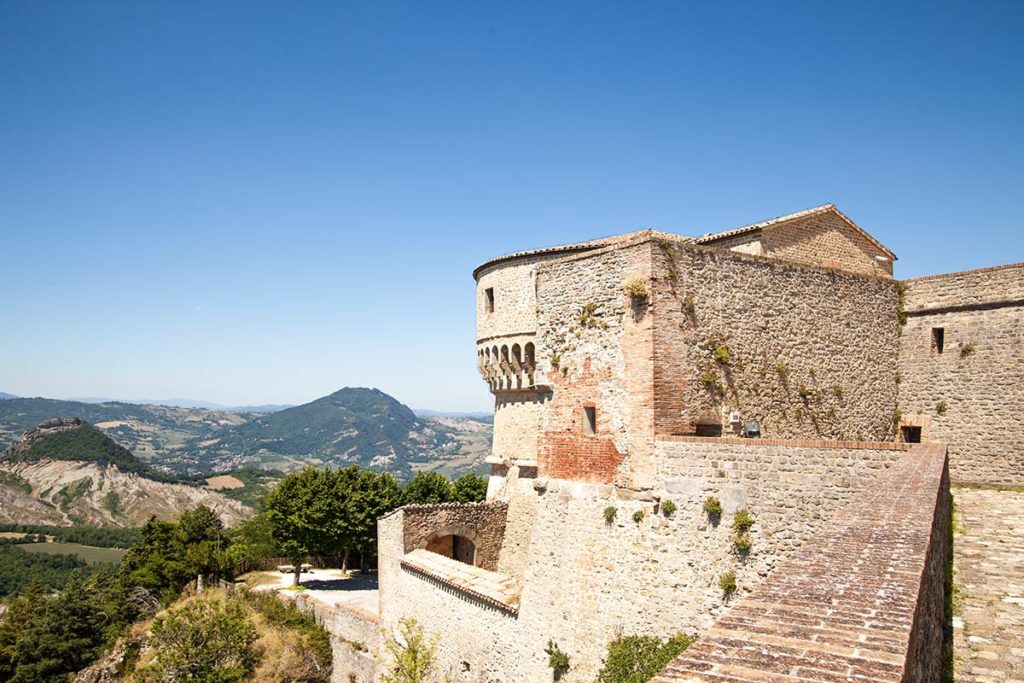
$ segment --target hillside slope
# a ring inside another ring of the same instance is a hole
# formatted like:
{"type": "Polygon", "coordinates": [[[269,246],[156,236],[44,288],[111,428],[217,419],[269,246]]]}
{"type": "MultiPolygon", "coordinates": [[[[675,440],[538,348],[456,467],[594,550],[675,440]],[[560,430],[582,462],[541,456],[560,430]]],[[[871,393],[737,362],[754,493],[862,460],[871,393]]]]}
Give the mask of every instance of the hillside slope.
{"type": "Polygon", "coordinates": [[[225,524],[234,525],[251,514],[251,510],[242,504],[210,490],[167,482],[165,477],[151,471],[128,451],[94,427],[77,419],[66,418],[49,420],[30,432],[0,455],[0,522],[65,525],[84,524],[95,526],[139,526],[154,515],[162,519],[175,519],[184,510],[205,504],[215,510],[225,524]]]}
{"type": "Polygon", "coordinates": [[[411,471],[410,462],[458,453],[459,442],[437,423],[418,418],[411,409],[378,389],[344,388],[326,397],[274,413],[259,415],[242,425],[226,427],[205,443],[196,443],[190,450],[200,455],[199,461],[229,461],[232,457],[245,459],[245,463],[289,467],[295,460],[343,465],[355,464],[407,474],[411,471]]]}

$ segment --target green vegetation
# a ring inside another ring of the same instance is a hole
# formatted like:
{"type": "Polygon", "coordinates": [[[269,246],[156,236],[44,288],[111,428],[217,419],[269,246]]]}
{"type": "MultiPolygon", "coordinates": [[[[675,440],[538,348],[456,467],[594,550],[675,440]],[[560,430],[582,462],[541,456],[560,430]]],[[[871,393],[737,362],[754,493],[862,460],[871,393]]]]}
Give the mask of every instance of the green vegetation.
{"type": "Polygon", "coordinates": [[[435,504],[455,502],[455,493],[451,482],[444,475],[434,472],[419,472],[406,485],[402,493],[402,504],[435,504]]]}
{"type": "Polygon", "coordinates": [[[127,551],[114,548],[103,548],[73,543],[53,542],[39,542],[20,545],[19,548],[27,552],[51,555],[75,555],[91,565],[100,564],[118,564],[127,551]]]}
{"type": "Polygon", "coordinates": [[[704,501],[703,510],[711,521],[716,524],[720,521],[723,511],[720,501],[717,497],[711,496],[704,501]]]}
{"type": "MultiPolygon", "coordinates": [[[[4,459],[14,462],[36,462],[42,460],[75,461],[94,462],[104,465],[115,465],[122,472],[137,474],[153,480],[165,482],[177,482],[178,478],[156,472],[140,461],[129,451],[92,425],[84,423],[80,426],[53,431],[36,440],[9,448],[3,454],[4,459]]],[[[69,502],[87,490],[83,488],[71,490],[65,486],[65,501],[69,502]]],[[[88,486],[80,481],[75,484],[88,486]]]]}
{"type": "Polygon", "coordinates": [[[734,571],[730,571],[720,576],[718,584],[720,588],[726,596],[731,596],[737,589],[737,585],[734,571]]]}
{"type": "Polygon", "coordinates": [[[948,407],[945,401],[939,401],[936,405],[935,410],[938,415],[943,415],[948,411],[948,407]]]}
{"type": "Polygon", "coordinates": [[[631,277],[625,281],[623,288],[624,292],[632,299],[641,300],[645,300],[649,297],[650,293],[647,283],[642,277],[631,277]]]}
{"type": "Polygon", "coordinates": [[[258,507],[260,502],[286,474],[278,470],[253,467],[243,467],[223,472],[217,472],[218,476],[224,475],[233,477],[242,482],[243,486],[239,488],[225,488],[217,489],[218,492],[227,497],[236,500],[254,508],[258,507]]]}
{"type": "Polygon", "coordinates": [[[960,354],[961,358],[966,358],[974,354],[976,350],[973,344],[967,343],[969,344],[963,344],[960,348],[960,354]]]}
{"type": "Polygon", "coordinates": [[[32,494],[32,486],[28,481],[16,474],[5,471],[0,471],[0,486],[7,486],[28,494],[32,494]]]}
{"type": "Polygon", "coordinates": [[[736,533],[733,538],[732,545],[733,549],[738,555],[745,556],[752,550],[752,543],[749,537],[745,534],[741,533],[736,533]]]}
{"type": "Polygon", "coordinates": [[[454,492],[454,498],[456,502],[465,503],[478,502],[483,501],[486,497],[488,480],[472,471],[461,476],[452,483],[454,492]]]}
{"type": "Polygon", "coordinates": [[[733,530],[740,534],[747,532],[754,525],[755,521],[754,519],[746,509],[741,509],[735,513],[732,523],[733,530]]]}
{"type": "Polygon", "coordinates": [[[153,646],[156,652],[154,663],[138,672],[142,680],[206,683],[237,683],[248,679],[260,657],[254,645],[258,637],[256,630],[248,621],[241,605],[233,601],[223,603],[218,600],[196,600],[156,618],[152,624],[153,646]]]}
{"type": "Polygon", "coordinates": [[[668,663],[679,655],[694,642],[697,638],[683,634],[678,634],[665,641],[649,636],[619,636],[609,643],[607,655],[599,672],[595,683],[645,683],[661,672],[668,663]]]}
{"type": "Polygon", "coordinates": [[[55,541],[107,548],[127,548],[141,539],[141,530],[133,528],[104,528],[85,526],[62,527],[42,525],[10,524],[0,524],[0,532],[15,532],[51,536],[55,541]]]}
{"type": "Polygon", "coordinates": [[[402,618],[398,624],[398,633],[391,633],[384,643],[384,649],[391,661],[386,663],[381,679],[382,683],[425,683],[433,671],[435,666],[437,638],[427,638],[422,628],[413,618],[402,618]]]}
{"type": "Polygon", "coordinates": [[[555,642],[549,640],[547,647],[545,651],[548,655],[548,665],[553,671],[555,680],[559,679],[571,668],[571,664],[569,655],[561,650],[555,642]]]}
{"type": "Polygon", "coordinates": [[[603,514],[606,523],[609,524],[613,523],[617,515],[617,508],[613,506],[609,506],[604,509],[603,514]]]}
{"type": "Polygon", "coordinates": [[[667,500],[662,502],[660,508],[661,511],[664,516],[669,517],[673,516],[677,508],[675,503],[671,500],[667,500]]]}
{"type": "Polygon", "coordinates": [[[35,580],[41,588],[52,589],[62,587],[73,570],[85,568],[87,563],[78,556],[71,554],[46,554],[26,552],[22,547],[3,543],[0,547],[0,597],[17,593],[35,580]]]}
{"type": "Polygon", "coordinates": [[[731,352],[725,344],[719,344],[714,348],[712,356],[715,362],[724,365],[729,365],[731,358],[731,352]]]}
{"type": "Polygon", "coordinates": [[[634,512],[632,516],[633,521],[638,524],[642,522],[645,516],[645,510],[641,509],[634,512]]]}

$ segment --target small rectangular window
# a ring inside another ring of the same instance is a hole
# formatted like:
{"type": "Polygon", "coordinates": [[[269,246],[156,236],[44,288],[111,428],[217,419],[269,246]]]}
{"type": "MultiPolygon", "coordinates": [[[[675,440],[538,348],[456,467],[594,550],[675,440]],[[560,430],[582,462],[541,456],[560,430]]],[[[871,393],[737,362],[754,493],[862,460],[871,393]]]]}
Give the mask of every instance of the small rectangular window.
{"type": "Polygon", "coordinates": [[[932,328],[931,333],[932,336],[931,341],[931,346],[933,353],[942,354],[944,349],[944,328],[932,328]]]}
{"type": "Polygon", "coordinates": [[[901,429],[904,443],[921,443],[922,428],[919,426],[903,426],[901,429]]]}
{"type": "Polygon", "coordinates": [[[596,414],[596,408],[592,406],[584,407],[584,434],[589,435],[593,435],[597,433],[596,414]]]}
{"type": "Polygon", "coordinates": [[[493,288],[485,288],[485,307],[487,313],[493,313],[495,301],[494,300],[494,292],[493,288]]]}

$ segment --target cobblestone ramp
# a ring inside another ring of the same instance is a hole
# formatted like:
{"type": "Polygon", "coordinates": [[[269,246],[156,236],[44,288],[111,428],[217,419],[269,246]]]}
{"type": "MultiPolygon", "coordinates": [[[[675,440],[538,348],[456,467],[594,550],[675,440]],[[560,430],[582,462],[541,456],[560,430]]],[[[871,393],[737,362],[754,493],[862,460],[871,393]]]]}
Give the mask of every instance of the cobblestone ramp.
{"type": "Polygon", "coordinates": [[[954,493],[957,510],[957,526],[954,543],[959,607],[954,622],[954,637],[956,648],[955,681],[1024,683],[1024,492],[968,489],[956,489],[954,493]]]}

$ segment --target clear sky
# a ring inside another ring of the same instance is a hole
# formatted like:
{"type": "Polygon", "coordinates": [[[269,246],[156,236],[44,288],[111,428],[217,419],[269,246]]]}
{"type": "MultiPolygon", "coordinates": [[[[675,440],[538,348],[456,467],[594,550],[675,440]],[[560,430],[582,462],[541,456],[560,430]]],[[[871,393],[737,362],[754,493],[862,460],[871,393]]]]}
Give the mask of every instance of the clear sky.
{"type": "Polygon", "coordinates": [[[21,395],[193,398],[223,403],[305,402],[344,386],[376,386],[413,406],[452,410],[489,409],[492,399],[475,371],[473,266],[497,254],[649,227],[691,235],[741,225],[831,201],[898,254],[900,278],[1024,260],[1019,202],[1024,188],[1024,2],[479,2],[61,2],[0,0],[0,390],[21,395]]]}

